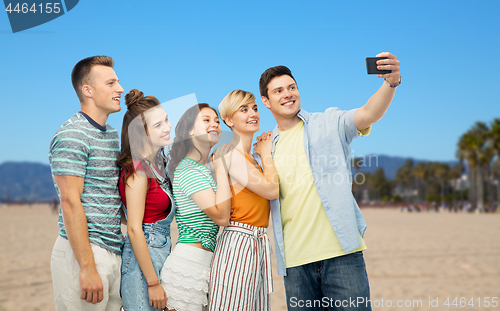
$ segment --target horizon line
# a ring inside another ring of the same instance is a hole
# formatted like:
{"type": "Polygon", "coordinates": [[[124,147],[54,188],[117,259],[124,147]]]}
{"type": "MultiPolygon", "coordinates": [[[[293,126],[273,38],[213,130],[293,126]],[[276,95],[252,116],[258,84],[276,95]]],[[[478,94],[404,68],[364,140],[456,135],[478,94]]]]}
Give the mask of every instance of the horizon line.
{"type": "MultiPolygon", "coordinates": [[[[351,158],[352,162],[356,157],[368,157],[373,156],[382,157],[380,156],[387,157],[396,158],[409,159],[420,162],[459,162],[459,159],[439,160],[437,160],[421,159],[409,156],[392,155],[382,154],[376,154],[371,153],[367,154],[353,156],[351,153],[351,158]]],[[[1,162],[0,161],[0,165],[2,165],[6,163],[23,163],[40,164],[50,166],[50,165],[47,158],[46,162],[37,161],[33,160],[22,160],[18,161],[14,160],[5,160],[1,162]]]]}

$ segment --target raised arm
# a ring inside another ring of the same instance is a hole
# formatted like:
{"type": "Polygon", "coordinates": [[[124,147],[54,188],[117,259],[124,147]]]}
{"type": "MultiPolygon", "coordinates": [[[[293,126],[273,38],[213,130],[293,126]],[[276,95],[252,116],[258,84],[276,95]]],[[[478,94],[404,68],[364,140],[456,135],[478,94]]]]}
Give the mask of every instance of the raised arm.
{"type": "Polygon", "coordinates": [[[380,74],[376,77],[383,78],[388,82],[384,82],[377,92],[370,97],[366,104],[357,110],[354,115],[354,121],[358,130],[363,130],[367,128],[378,121],[383,117],[390,105],[394,96],[397,87],[391,87],[399,84],[401,78],[400,71],[400,63],[395,55],[387,52],[377,54],[377,57],[388,57],[388,59],[380,60],[377,63],[377,69],[384,70],[392,70],[392,72],[387,74],[380,74]]]}
{"type": "Polygon", "coordinates": [[[193,200],[203,212],[219,226],[226,226],[229,224],[231,203],[231,191],[229,185],[229,180],[226,168],[229,169],[231,162],[231,153],[232,147],[228,145],[224,145],[219,147],[214,154],[214,162],[216,175],[217,189],[216,193],[211,189],[201,190],[190,195],[193,200]]]}
{"type": "Polygon", "coordinates": [[[100,303],[103,299],[103,284],[96,268],[95,261],[90,243],[86,215],[80,199],[83,192],[84,182],[84,177],[64,175],[55,175],[54,179],[60,192],[60,201],[65,229],[69,241],[76,259],[80,267],[80,273],[79,277],[81,289],[81,296],[80,298],[92,303],[100,303]]]}

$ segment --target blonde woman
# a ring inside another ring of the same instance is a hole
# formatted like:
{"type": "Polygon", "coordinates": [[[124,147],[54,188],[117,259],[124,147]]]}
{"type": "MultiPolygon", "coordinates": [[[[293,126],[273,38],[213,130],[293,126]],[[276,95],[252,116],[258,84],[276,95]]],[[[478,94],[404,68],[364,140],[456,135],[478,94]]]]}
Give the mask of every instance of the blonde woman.
{"type": "Polygon", "coordinates": [[[271,259],[271,248],[267,233],[269,221],[270,207],[269,200],[275,199],[279,196],[278,180],[271,153],[272,143],[270,139],[264,140],[255,146],[255,151],[260,157],[262,161],[262,169],[256,162],[251,152],[253,136],[259,129],[260,117],[254,95],[248,92],[240,90],[236,90],[229,93],[219,105],[219,113],[225,124],[240,138],[232,154],[229,174],[232,180],[231,190],[233,195],[231,202],[232,213],[229,225],[225,227],[218,239],[212,262],[209,293],[209,310],[253,310],[257,311],[270,310],[270,294],[272,290],[271,259]]]}

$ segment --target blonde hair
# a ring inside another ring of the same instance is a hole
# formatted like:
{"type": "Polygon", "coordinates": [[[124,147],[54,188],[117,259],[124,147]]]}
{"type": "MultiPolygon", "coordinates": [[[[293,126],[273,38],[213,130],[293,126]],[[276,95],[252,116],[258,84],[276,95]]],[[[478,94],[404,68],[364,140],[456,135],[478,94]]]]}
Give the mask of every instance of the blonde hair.
{"type": "Polygon", "coordinates": [[[225,119],[227,117],[232,117],[235,112],[243,105],[254,103],[256,99],[252,93],[246,91],[240,90],[235,90],[228,93],[219,105],[219,113],[221,118],[227,126],[225,119]]]}

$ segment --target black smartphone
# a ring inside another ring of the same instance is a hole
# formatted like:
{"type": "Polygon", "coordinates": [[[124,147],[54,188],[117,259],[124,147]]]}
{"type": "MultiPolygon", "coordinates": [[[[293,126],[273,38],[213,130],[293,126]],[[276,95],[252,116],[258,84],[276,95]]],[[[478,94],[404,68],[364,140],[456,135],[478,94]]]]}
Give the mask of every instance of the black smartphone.
{"type": "Polygon", "coordinates": [[[370,74],[384,74],[393,72],[390,70],[381,70],[377,69],[377,64],[375,63],[379,60],[383,59],[387,59],[387,57],[367,57],[366,60],[367,73],[370,74]]]}

